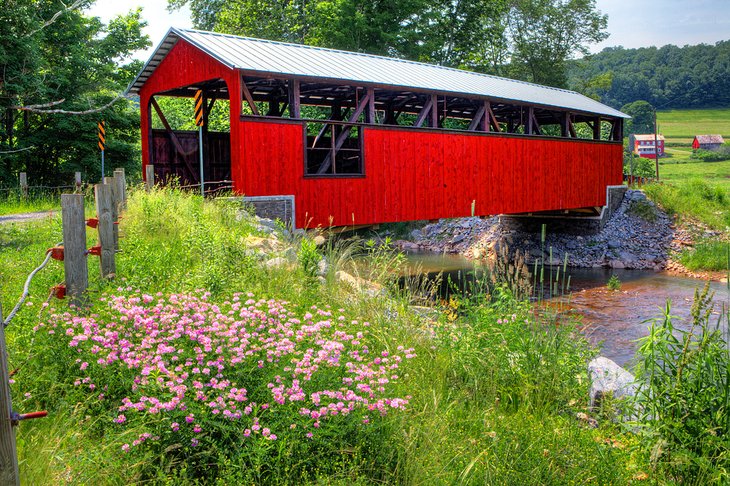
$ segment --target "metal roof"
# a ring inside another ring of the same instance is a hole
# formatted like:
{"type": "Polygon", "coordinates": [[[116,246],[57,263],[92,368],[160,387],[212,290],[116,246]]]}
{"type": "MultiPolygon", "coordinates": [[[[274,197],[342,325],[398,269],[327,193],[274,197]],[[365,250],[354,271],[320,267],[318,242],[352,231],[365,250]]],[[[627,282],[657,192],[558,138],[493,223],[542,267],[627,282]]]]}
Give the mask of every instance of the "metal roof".
{"type": "Polygon", "coordinates": [[[699,144],[723,144],[724,140],[722,136],[718,134],[714,134],[710,135],[696,135],[696,138],[699,144]]]}
{"type": "Polygon", "coordinates": [[[357,83],[460,94],[560,108],[580,112],[626,118],[630,116],[576,92],[488,75],[423,63],[372,55],[216,33],[195,30],[171,28],[135,80],[130,85],[127,91],[136,94],[180,37],[230,68],[256,72],[319,78],[357,83]]]}

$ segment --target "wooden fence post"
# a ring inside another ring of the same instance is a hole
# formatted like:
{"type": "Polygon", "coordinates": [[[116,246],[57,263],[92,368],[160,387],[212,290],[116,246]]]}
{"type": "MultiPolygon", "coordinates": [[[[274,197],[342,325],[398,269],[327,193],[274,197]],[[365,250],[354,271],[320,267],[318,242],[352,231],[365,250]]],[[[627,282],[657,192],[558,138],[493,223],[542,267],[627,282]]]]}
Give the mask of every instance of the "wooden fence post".
{"type": "MultiPolygon", "coordinates": [[[[115,181],[115,177],[104,177],[103,181],[106,185],[110,186],[112,194],[112,214],[113,222],[118,222],[120,201],[120,197],[119,188],[115,181]]],[[[115,250],[119,249],[119,235],[118,224],[113,224],[114,246],[115,250]]]]}
{"type": "Polygon", "coordinates": [[[88,285],[88,271],[86,251],[86,227],[84,209],[84,196],[80,194],[63,194],[61,198],[63,235],[65,280],[67,292],[71,298],[71,303],[78,306],[82,304],[85,292],[88,285]]]}
{"type": "Polygon", "coordinates": [[[9,376],[6,345],[4,330],[2,310],[0,305],[0,483],[4,484],[18,486],[20,484],[19,479],[19,473],[16,444],[16,440],[12,422],[12,407],[9,383],[9,376]]]}
{"type": "Polygon", "coordinates": [[[75,187],[76,193],[80,193],[81,192],[82,184],[81,172],[75,172],[75,187]]]}
{"type": "Polygon", "coordinates": [[[126,191],[126,181],[125,170],[122,168],[118,168],[114,170],[114,174],[115,182],[118,186],[119,197],[119,201],[122,207],[126,207],[127,196],[126,191]]]}
{"type": "Polygon", "coordinates": [[[154,186],[155,182],[154,177],[154,164],[148,164],[145,168],[145,184],[147,192],[151,191],[154,186]]]}
{"type": "Polygon", "coordinates": [[[116,275],[114,236],[114,220],[112,214],[112,187],[106,184],[97,184],[94,186],[95,194],[95,202],[98,221],[98,241],[101,248],[100,263],[101,274],[102,278],[112,278],[116,275]]]}
{"type": "Polygon", "coordinates": [[[20,181],[20,185],[21,195],[24,200],[28,197],[28,190],[27,173],[25,172],[21,172],[19,176],[20,181]]]}

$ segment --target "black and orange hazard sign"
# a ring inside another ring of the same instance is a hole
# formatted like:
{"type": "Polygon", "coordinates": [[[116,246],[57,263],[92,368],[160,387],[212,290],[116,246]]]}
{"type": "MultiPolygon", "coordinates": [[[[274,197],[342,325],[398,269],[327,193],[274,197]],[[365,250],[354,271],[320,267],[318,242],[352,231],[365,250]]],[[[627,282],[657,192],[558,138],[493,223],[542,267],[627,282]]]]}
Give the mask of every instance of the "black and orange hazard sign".
{"type": "Polygon", "coordinates": [[[195,95],[194,100],[194,104],[195,108],[194,113],[196,126],[203,126],[205,122],[204,119],[204,107],[203,92],[202,90],[198,90],[195,95]]]}
{"type": "Polygon", "coordinates": [[[98,145],[102,153],[105,149],[105,123],[102,119],[102,121],[98,122],[98,145]]]}

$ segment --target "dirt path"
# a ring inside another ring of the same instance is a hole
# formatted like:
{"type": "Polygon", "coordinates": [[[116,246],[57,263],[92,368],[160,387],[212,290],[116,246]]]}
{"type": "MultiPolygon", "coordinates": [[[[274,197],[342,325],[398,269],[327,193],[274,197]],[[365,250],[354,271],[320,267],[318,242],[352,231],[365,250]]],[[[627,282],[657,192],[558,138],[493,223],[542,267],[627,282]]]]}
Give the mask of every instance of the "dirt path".
{"type": "Polygon", "coordinates": [[[0,224],[11,223],[19,223],[32,221],[42,219],[46,217],[53,217],[58,212],[55,210],[44,210],[46,211],[41,211],[26,213],[12,214],[8,215],[0,216],[0,224]]]}

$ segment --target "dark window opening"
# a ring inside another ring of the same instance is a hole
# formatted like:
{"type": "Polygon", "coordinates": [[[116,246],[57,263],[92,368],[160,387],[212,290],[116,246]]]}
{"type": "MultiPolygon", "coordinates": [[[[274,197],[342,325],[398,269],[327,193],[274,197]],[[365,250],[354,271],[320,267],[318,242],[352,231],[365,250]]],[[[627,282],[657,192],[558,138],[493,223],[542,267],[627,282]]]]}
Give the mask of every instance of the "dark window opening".
{"type": "Polygon", "coordinates": [[[306,122],[306,175],[362,175],[362,126],[347,125],[343,123],[323,122],[306,122]]]}

